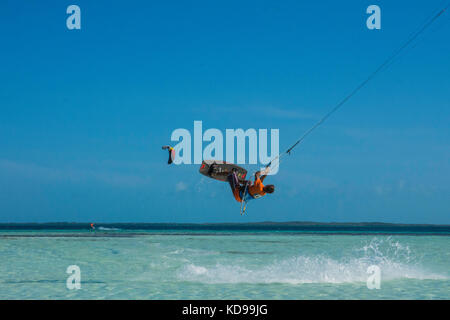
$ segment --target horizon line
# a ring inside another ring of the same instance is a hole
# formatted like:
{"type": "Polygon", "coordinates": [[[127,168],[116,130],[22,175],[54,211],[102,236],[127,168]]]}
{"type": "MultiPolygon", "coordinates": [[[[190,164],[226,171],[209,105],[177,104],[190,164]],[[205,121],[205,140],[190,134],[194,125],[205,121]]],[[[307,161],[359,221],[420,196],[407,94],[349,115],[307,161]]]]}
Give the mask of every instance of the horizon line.
{"type": "Polygon", "coordinates": [[[356,222],[327,222],[305,221],[267,221],[245,222],[86,222],[64,221],[52,221],[50,222],[0,222],[0,226],[9,225],[32,225],[59,224],[63,225],[84,224],[90,225],[92,223],[95,225],[143,225],[145,224],[150,225],[262,225],[266,224],[277,225],[286,225],[291,224],[304,225],[381,225],[404,226],[439,226],[450,227],[450,224],[428,223],[409,223],[399,222],[401,223],[375,221],[371,222],[364,221],[356,222]]]}

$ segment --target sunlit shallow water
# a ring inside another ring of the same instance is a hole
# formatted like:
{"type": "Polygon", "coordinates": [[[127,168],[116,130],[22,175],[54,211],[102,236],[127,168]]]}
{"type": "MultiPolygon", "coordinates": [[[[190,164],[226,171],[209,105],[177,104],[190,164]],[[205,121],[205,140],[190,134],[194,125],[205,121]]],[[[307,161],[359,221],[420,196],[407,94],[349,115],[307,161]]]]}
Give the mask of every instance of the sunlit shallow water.
{"type": "Polygon", "coordinates": [[[104,230],[99,232],[55,231],[42,231],[0,232],[0,299],[450,299],[450,236],[445,236],[304,234],[300,233],[192,232],[123,232],[115,230],[104,230]],[[81,290],[69,290],[65,284],[69,275],[66,271],[69,265],[77,265],[81,271],[81,290]],[[366,269],[373,265],[379,266],[381,273],[380,289],[369,290],[366,283],[369,276],[366,269]]]}

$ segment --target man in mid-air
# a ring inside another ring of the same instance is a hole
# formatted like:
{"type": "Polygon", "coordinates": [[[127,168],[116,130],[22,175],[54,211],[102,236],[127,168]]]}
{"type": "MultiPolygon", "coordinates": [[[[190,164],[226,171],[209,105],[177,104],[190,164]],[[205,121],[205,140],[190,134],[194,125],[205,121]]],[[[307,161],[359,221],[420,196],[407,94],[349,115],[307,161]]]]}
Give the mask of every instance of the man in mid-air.
{"type": "Polygon", "coordinates": [[[242,183],[239,180],[236,173],[236,168],[229,174],[227,178],[235,198],[237,202],[247,201],[260,198],[268,193],[273,193],[275,189],[274,185],[268,185],[264,186],[263,182],[269,172],[269,168],[264,169],[266,170],[259,171],[255,174],[255,178],[253,183],[247,180],[242,183]]]}
{"type": "Polygon", "coordinates": [[[168,145],[162,147],[163,150],[168,150],[169,156],[168,160],[168,164],[174,163],[173,162],[175,158],[175,149],[172,147],[168,145]]]}

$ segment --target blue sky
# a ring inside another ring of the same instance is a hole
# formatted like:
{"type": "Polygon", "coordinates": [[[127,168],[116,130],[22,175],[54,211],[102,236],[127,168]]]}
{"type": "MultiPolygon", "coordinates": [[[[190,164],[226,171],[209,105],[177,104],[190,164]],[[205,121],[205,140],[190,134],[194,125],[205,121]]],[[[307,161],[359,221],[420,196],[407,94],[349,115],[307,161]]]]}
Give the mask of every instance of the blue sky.
{"type": "Polygon", "coordinates": [[[269,128],[280,128],[280,148],[285,149],[379,65],[414,32],[433,11],[442,6],[443,1],[347,1],[343,2],[257,1],[58,1],[34,2],[18,0],[0,2],[0,222],[90,221],[99,222],[220,222],[277,221],[374,221],[416,223],[450,223],[450,40],[450,20],[448,12],[420,37],[416,44],[379,75],[309,137],[282,165],[278,175],[267,179],[277,187],[275,194],[250,203],[247,216],[242,217],[227,184],[200,177],[197,166],[168,166],[160,145],[169,143],[171,132],[177,128],[193,129],[193,120],[203,120],[203,128],[269,128]],[[365,9],[372,4],[380,5],[382,12],[382,30],[367,30],[365,9]],[[82,30],[66,29],[66,7],[71,4],[80,5],[82,17],[82,30]]]}

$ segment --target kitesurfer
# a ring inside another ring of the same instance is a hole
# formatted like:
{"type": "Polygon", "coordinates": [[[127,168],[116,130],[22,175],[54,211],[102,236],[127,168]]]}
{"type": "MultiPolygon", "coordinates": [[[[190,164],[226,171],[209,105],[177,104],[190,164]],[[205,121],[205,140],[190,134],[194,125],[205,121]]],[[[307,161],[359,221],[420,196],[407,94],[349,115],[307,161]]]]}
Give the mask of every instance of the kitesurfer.
{"type": "Polygon", "coordinates": [[[166,145],[168,146],[163,146],[162,149],[164,150],[168,150],[169,156],[168,160],[168,164],[170,164],[174,161],[175,157],[175,149],[173,147],[166,145]]]}
{"type": "Polygon", "coordinates": [[[259,171],[255,174],[255,178],[253,183],[247,180],[242,183],[239,180],[236,173],[236,169],[233,169],[227,178],[236,201],[241,202],[244,200],[247,201],[260,198],[268,193],[273,193],[275,189],[274,185],[268,185],[264,186],[263,182],[267,175],[270,168],[266,168],[265,170],[259,171]]]}

